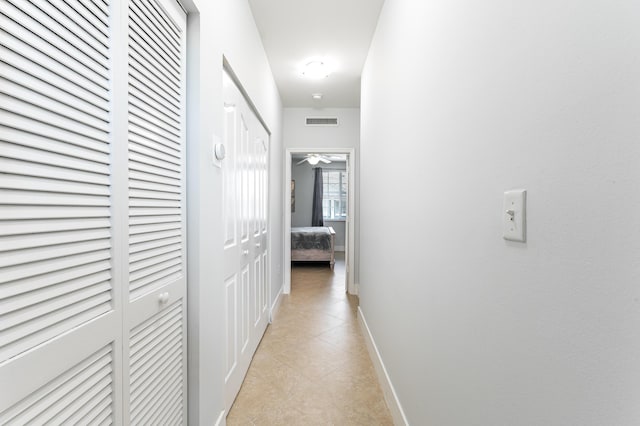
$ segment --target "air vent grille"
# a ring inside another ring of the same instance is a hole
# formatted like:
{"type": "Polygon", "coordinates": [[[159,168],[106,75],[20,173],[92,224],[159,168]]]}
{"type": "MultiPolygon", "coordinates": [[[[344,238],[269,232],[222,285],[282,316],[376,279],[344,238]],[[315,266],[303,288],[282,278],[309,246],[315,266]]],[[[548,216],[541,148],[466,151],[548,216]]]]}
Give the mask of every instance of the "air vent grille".
{"type": "Polygon", "coordinates": [[[306,125],[309,126],[338,126],[338,118],[336,117],[306,117],[306,125]]]}

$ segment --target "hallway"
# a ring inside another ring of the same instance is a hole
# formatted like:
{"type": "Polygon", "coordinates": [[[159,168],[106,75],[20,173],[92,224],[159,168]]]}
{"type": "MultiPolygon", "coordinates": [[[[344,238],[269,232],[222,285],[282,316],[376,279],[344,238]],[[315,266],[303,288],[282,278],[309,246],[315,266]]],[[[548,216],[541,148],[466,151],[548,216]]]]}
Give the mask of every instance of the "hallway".
{"type": "Polygon", "coordinates": [[[227,418],[227,425],[393,425],[362,336],[356,315],[358,299],[344,293],[344,257],[341,252],[333,272],[325,265],[303,265],[292,268],[292,293],[283,298],[272,323],[268,328],[256,353],[241,389],[227,418]]]}

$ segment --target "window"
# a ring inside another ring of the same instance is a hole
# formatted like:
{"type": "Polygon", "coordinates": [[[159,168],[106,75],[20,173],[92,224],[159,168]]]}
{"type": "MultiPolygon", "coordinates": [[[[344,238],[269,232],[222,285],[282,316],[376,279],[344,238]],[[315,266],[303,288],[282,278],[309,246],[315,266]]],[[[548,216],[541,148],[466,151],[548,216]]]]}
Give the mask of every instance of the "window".
{"type": "Polygon", "coordinates": [[[323,170],[323,217],[327,220],[345,220],[347,216],[347,172],[343,170],[323,170]]]}

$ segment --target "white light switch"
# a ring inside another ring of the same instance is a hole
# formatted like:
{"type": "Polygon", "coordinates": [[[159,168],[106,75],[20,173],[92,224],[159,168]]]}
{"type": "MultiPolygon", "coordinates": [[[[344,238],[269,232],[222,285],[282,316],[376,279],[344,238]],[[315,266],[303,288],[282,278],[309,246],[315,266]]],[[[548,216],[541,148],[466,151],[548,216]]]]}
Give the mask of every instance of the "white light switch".
{"type": "Polygon", "coordinates": [[[503,213],[503,238],[507,240],[524,242],[526,239],[526,190],[520,189],[518,190],[512,190],[504,193],[503,213]]]}

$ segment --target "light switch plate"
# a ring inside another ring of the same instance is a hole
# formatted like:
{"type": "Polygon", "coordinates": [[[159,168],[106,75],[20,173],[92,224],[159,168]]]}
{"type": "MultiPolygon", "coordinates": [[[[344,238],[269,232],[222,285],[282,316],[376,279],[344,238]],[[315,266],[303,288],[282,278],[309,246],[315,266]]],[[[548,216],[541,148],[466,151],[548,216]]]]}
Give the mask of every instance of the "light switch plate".
{"type": "Polygon", "coordinates": [[[504,194],[503,213],[503,238],[512,241],[526,242],[526,190],[522,189],[506,191],[504,194]]]}

